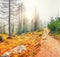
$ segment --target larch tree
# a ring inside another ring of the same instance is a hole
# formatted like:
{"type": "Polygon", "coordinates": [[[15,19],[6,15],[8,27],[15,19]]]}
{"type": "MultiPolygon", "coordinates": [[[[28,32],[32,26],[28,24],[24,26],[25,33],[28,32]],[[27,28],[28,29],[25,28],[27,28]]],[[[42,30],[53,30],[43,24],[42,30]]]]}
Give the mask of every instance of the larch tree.
{"type": "Polygon", "coordinates": [[[39,24],[40,26],[39,19],[39,15],[35,9],[33,20],[32,18],[31,25],[32,23],[31,28],[32,29],[30,30],[35,31],[40,29],[39,24]]]}
{"type": "Polygon", "coordinates": [[[0,16],[1,22],[5,24],[3,26],[3,24],[0,25],[2,25],[1,28],[3,31],[5,30],[4,27],[5,25],[8,26],[6,24],[8,24],[7,19],[8,21],[8,16],[9,12],[8,7],[9,4],[7,0],[0,0],[0,16]],[[4,23],[4,22],[5,22],[6,23],[4,23]],[[3,29],[4,29],[4,30],[3,30],[3,29]]]}
{"type": "Polygon", "coordinates": [[[20,34],[26,32],[27,28],[26,30],[27,24],[26,25],[27,21],[26,19],[27,19],[25,15],[25,8],[23,3],[20,3],[19,7],[18,8],[19,15],[18,26],[17,31],[18,29],[17,34],[20,34]]]}

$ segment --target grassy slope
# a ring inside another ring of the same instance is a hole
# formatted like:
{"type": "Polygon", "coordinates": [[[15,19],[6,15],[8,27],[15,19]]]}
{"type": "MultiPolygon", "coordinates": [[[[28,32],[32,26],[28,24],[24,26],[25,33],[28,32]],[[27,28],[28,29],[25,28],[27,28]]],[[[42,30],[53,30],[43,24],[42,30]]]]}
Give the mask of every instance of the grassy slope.
{"type": "Polygon", "coordinates": [[[27,57],[32,56],[30,57],[34,56],[34,53],[35,55],[37,51],[38,53],[38,49],[40,45],[40,42],[42,38],[41,35],[42,37],[42,32],[36,32],[38,31],[34,32],[29,32],[25,34],[19,35],[21,36],[15,36],[11,38],[13,39],[7,39],[8,35],[4,35],[4,34],[0,36],[4,36],[2,37],[6,40],[0,43],[0,56],[6,52],[10,50],[11,50],[17,46],[24,45],[25,45],[27,49],[28,50],[19,55],[17,52],[17,54],[15,53],[14,55],[12,52],[11,57],[14,57],[16,55],[17,57],[20,56],[25,56],[25,57],[29,56],[27,57]]]}

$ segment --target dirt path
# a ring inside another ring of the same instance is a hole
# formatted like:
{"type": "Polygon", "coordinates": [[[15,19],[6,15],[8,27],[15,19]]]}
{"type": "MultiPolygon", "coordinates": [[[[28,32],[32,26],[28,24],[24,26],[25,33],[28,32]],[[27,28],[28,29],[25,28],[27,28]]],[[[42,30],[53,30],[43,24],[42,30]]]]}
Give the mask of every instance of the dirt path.
{"type": "Polygon", "coordinates": [[[44,32],[43,36],[42,37],[43,39],[41,43],[41,47],[39,53],[34,57],[60,57],[60,45],[58,41],[56,39],[52,38],[53,37],[48,35],[49,31],[45,29],[44,32]]]}

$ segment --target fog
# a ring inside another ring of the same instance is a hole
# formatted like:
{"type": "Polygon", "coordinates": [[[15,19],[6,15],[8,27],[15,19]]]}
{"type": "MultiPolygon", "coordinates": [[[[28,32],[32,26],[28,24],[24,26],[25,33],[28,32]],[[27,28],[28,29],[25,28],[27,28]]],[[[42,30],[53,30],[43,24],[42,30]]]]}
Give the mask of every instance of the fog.
{"type": "MultiPolygon", "coordinates": [[[[32,28],[34,28],[34,23],[35,25],[39,23],[39,25],[36,25],[40,27],[39,28],[42,26],[43,27],[47,27],[47,24],[50,22],[51,18],[51,17],[55,17],[60,16],[60,6],[59,6],[60,4],[60,0],[11,0],[11,19],[10,17],[11,21],[11,31],[14,26],[14,30],[12,31],[16,32],[16,30],[19,30],[17,29],[19,26],[21,27],[18,29],[22,30],[28,29],[26,30],[31,31],[32,28]],[[20,4],[23,4],[23,7],[21,8],[20,9],[20,4]],[[21,25],[18,24],[20,23],[21,25]],[[27,25],[27,29],[26,27],[27,25]],[[20,19],[20,22],[19,21],[20,19]],[[39,19],[39,22],[38,21],[39,19]]],[[[9,5],[7,0],[0,0],[0,21],[1,19],[0,23],[7,26],[5,26],[7,32],[8,34],[8,26],[9,28],[8,23],[9,18],[8,17],[9,13],[9,9],[8,5],[9,5]]]]}

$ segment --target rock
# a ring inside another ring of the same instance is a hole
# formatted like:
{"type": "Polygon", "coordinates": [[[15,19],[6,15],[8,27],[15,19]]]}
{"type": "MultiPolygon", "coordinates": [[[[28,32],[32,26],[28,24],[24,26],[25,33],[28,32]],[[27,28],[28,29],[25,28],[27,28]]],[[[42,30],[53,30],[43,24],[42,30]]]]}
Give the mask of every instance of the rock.
{"type": "Polygon", "coordinates": [[[0,57],[10,57],[10,56],[9,52],[7,52],[5,53],[0,57]]]}

